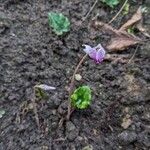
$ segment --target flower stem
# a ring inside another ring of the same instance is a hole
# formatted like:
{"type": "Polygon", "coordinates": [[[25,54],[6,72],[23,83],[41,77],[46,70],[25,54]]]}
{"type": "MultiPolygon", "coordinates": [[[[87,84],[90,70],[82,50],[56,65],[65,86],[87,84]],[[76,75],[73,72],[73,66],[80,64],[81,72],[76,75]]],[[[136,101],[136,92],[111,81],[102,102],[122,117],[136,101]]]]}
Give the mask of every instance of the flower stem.
{"type": "Polygon", "coordinates": [[[70,99],[73,89],[75,80],[75,76],[79,68],[82,64],[84,60],[85,60],[88,55],[89,54],[85,54],[80,61],[76,67],[74,71],[73,76],[72,76],[70,85],[69,90],[68,104],[68,107],[67,120],[71,119],[70,118],[70,116],[73,111],[71,107],[71,103],[70,99]]]}

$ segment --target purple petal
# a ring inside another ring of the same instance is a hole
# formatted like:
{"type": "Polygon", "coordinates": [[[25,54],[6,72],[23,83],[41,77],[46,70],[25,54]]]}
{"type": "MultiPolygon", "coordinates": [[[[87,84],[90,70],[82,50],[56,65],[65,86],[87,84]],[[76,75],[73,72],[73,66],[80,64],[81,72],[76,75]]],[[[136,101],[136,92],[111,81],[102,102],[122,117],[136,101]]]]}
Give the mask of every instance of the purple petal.
{"type": "Polygon", "coordinates": [[[90,58],[94,59],[96,62],[96,53],[97,53],[96,49],[93,48],[91,52],[89,54],[90,58]]]}
{"type": "Polygon", "coordinates": [[[91,58],[97,63],[98,63],[102,62],[105,56],[105,52],[106,53],[104,48],[103,48],[101,44],[98,44],[96,47],[92,48],[92,47],[88,45],[84,45],[85,47],[84,51],[88,54],[90,58],[91,58]]]}
{"type": "Polygon", "coordinates": [[[102,49],[98,50],[96,54],[96,60],[98,63],[102,62],[105,56],[105,51],[102,47],[102,49]]]}
{"type": "Polygon", "coordinates": [[[94,49],[90,47],[92,46],[86,45],[82,45],[86,47],[83,49],[85,53],[89,54],[89,53],[94,49]]]}

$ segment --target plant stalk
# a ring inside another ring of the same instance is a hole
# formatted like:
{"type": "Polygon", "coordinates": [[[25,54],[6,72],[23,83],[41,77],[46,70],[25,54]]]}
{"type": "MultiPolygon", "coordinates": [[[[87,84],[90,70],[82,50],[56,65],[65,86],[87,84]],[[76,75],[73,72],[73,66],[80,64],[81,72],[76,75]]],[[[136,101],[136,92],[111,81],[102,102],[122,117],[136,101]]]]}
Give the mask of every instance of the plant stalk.
{"type": "Polygon", "coordinates": [[[70,98],[73,90],[75,80],[75,76],[77,72],[78,71],[80,66],[81,66],[83,62],[86,58],[88,55],[89,54],[85,54],[80,61],[76,67],[74,71],[73,75],[71,79],[71,82],[69,88],[69,92],[68,103],[68,107],[67,120],[71,119],[70,118],[71,113],[74,111],[73,109],[72,111],[71,104],[70,98]]]}

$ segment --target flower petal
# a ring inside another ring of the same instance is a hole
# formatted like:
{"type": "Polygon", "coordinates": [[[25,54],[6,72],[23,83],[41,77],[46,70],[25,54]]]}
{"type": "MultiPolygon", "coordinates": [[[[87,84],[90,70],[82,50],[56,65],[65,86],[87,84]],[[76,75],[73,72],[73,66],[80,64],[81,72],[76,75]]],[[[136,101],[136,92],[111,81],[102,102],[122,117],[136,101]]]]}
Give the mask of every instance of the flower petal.
{"type": "Polygon", "coordinates": [[[95,47],[94,48],[98,50],[98,49],[102,49],[103,48],[101,44],[99,44],[95,47]]]}
{"type": "Polygon", "coordinates": [[[98,50],[96,54],[96,60],[98,63],[102,62],[105,56],[105,51],[102,47],[102,49],[98,50]]]}
{"type": "Polygon", "coordinates": [[[93,48],[91,52],[89,54],[90,58],[94,59],[96,62],[96,53],[97,53],[96,49],[93,48]]]}
{"type": "Polygon", "coordinates": [[[105,56],[105,52],[106,53],[104,48],[103,48],[101,44],[99,44],[95,47],[94,47],[97,51],[96,55],[96,59],[97,63],[98,63],[102,62],[105,56]]]}
{"type": "Polygon", "coordinates": [[[82,50],[86,53],[89,54],[93,49],[91,46],[87,45],[82,45],[86,47],[82,50]]]}

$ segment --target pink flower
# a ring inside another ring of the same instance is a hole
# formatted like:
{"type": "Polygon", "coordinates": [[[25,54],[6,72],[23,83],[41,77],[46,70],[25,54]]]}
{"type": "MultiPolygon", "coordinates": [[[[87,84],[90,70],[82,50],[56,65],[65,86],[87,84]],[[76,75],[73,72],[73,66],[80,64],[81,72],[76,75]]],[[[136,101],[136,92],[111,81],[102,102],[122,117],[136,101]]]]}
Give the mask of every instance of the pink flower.
{"type": "Polygon", "coordinates": [[[92,48],[91,46],[87,45],[82,45],[86,47],[83,49],[85,53],[86,52],[89,56],[89,57],[93,59],[96,63],[101,63],[104,59],[106,53],[104,48],[103,48],[101,44],[96,45],[98,46],[92,48]]]}

